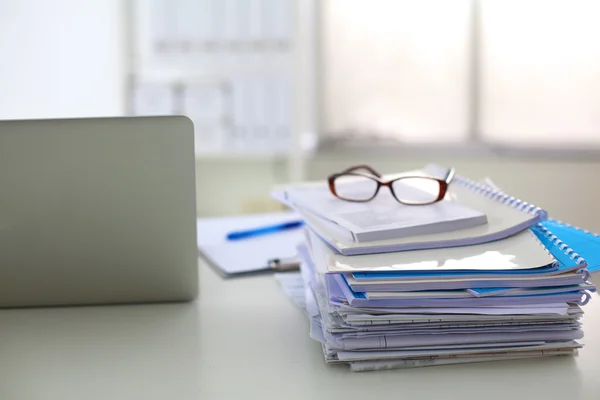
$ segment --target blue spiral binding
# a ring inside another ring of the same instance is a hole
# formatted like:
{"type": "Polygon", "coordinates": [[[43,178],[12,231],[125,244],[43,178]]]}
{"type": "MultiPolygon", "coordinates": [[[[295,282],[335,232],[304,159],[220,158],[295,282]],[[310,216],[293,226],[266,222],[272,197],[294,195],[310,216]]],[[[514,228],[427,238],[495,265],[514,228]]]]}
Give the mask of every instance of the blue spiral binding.
{"type": "Polygon", "coordinates": [[[576,264],[586,267],[587,263],[583,257],[581,256],[555,235],[547,228],[543,224],[537,223],[536,228],[540,230],[544,236],[548,238],[550,242],[554,244],[569,257],[574,260],[576,264]]]}
{"type": "Polygon", "coordinates": [[[595,233],[573,225],[559,220],[553,219],[549,219],[549,222],[555,223],[571,229],[596,238],[600,238],[600,235],[595,233]]]}
{"type": "MultiPolygon", "coordinates": [[[[581,256],[555,235],[547,228],[541,224],[539,222],[536,227],[549,241],[555,245],[575,262],[576,264],[582,266],[576,272],[577,274],[581,274],[584,282],[588,284],[592,284],[589,281],[591,277],[590,273],[587,269],[587,263],[583,257],[581,256]]],[[[581,293],[585,296],[582,301],[577,303],[583,306],[588,303],[591,297],[587,291],[581,293]]]]}

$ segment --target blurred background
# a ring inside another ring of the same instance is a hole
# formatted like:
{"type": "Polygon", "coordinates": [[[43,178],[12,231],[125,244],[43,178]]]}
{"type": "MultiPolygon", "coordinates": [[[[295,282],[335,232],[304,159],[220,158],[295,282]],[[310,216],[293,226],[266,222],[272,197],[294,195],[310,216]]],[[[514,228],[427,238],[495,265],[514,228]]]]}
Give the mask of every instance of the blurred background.
{"type": "Polygon", "coordinates": [[[0,0],[0,119],[187,114],[195,123],[196,135],[198,216],[207,216],[270,211],[281,207],[268,196],[273,185],[306,179],[324,179],[328,174],[357,163],[367,163],[385,173],[419,168],[429,162],[456,167],[459,173],[478,180],[490,176],[502,189],[548,210],[551,216],[593,231],[600,232],[600,187],[597,178],[600,173],[600,29],[600,2],[593,0],[48,0],[0,0]]]}

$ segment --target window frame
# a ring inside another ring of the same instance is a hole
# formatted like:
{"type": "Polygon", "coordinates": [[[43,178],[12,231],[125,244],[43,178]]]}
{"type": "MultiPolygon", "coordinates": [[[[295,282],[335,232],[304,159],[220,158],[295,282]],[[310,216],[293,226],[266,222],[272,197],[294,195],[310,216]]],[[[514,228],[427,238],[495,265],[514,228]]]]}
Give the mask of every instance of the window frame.
{"type": "MultiPolygon", "coordinates": [[[[389,139],[366,136],[357,140],[345,135],[328,135],[324,133],[323,105],[325,96],[324,87],[321,83],[324,68],[321,41],[316,41],[317,83],[318,90],[315,104],[319,134],[316,153],[330,153],[340,151],[360,151],[410,155],[414,154],[449,155],[463,155],[487,157],[511,157],[541,159],[580,160],[587,161],[600,159],[600,141],[585,144],[565,145],[560,144],[546,145],[542,142],[529,145],[506,143],[496,143],[490,140],[483,134],[481,121],[482,101],[481,97],[482,77],[482,11],[481,0],[470,0],[467,54],[468,79],[467,84],[467,130],[464,141],[447,143],[429,144],[414,142],[402,142],[389,139]]],[[[323,12],[326,0],[322,0],[316,10],[317,32],[316,36],[320,37],[325,23],[323,12]]]]}

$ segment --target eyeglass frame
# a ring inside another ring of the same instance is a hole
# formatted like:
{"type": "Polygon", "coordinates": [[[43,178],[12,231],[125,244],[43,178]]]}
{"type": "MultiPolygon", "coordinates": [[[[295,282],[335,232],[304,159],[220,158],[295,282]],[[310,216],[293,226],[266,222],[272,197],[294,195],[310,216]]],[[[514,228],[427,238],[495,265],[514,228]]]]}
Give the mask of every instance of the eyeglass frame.
{"type": "Polygon", "coordinates": [[[448,171],[443,179],[436,178],[432,176],[418,176],[404,175],[388,181],[382,180],[382,175],[367,165],[357,165],[347,168],[341,172],[330,175],[327,179],[330,190],[334,196],[344,201],[357,202],[368,202],[374,199],[382,186],[387,186],[395,200],[404,205],[429,205],[441,201],[445,196],[449,186],[455,175],[455,170],[452,166],[448,171]],[[430,202],[411,202],[400,200],[396,195],[393,188],[393,183],[405,179],[425,179],[438,181],[440,190],[437,198],[430,202]],[[371,179],[377,183],[377,187],[374,191],[373,196],[367,199],[348,199],[338,195],[335,186],[335,180],[342,176],[357,176],[371,179]],[[369,174],[355,171],[361,169],[367,170],[369,174]]]}

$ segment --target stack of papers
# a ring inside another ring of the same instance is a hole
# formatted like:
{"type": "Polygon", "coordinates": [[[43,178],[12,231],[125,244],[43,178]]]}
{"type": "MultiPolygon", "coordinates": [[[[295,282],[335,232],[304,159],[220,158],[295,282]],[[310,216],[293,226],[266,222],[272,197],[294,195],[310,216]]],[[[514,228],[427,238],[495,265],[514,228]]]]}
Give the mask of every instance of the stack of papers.
{"type": "MultiPolygon", "coordinates": [[[[437,236],[429,242],[425,234],[414,240],[404,237],[397,240],[388,239],[385,247],[378,243],[362,243],[350,254],[344,253],[334,229],[323,218],[293,202],[285,201],[306,219],[305,241],[298,247],[301,264],[301,274],[294,284],[296,294],[304,288],[304,302],[300,302],[310,321],[310,337],[321,343],[326,363],[348,363],[352,371],[361,371],[530,358],[542,358],[561,355],[575,355],[582,346],[578,341],[584,336],[580,320],[583,313],[582,307],[596,288],[589,281],[589,274],[585,260],[534,218],[521,218],[531,223],[497,240],[479,240],[468,246],[457,245],[437,236]],[[411,250],[398,250],[398,243],[428,243],[411,250]]],[[[538,207],[529,205],[515,209],[530,216],[544,216],[538,207]]],[[[506,198],[486,191],[486,198],[505,204],[506,198]]],[[[496,224],[488,208],[482,208],[490,224],[496,224]]],[[[527,204],[512,197],[510,204],[527,204]]],[[[285,200],[286,196],[279,193],[275,197],[285,200]]]]}

